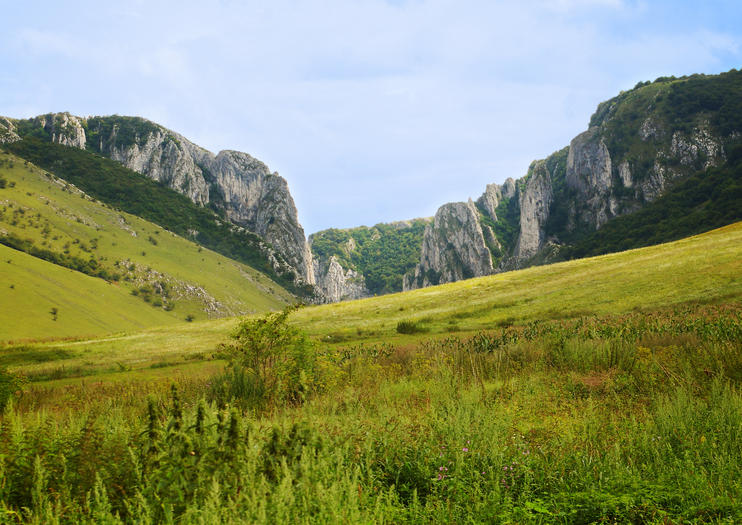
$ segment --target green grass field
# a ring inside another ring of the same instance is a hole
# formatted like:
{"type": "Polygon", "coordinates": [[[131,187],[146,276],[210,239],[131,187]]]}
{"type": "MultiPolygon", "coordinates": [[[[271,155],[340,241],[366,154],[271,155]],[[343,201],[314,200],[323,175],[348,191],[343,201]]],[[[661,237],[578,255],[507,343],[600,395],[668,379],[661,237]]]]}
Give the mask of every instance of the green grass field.
{"type": "MultiPolygon", "coordinates": [[[[689,304],[738,303],[742,297],[742,222],[673,243],[593,258],[533,268],[397,294],[348,302],[302,308],[291,317],[293,323],[322,344],[333,347],[376,343],[413,344],[424,339],[525,324],[535,320],[565,320],[588,316],[619,315],[643,310],[647,311],[689,304]],[[410,320],[421,331],[406,335],[397,332],[397,323],[410,320]]],[[[102,339],[81,337],[75,342],[50,341],[33,347],[65,349],[64,357],[46,362],[15,364],[18,369],[45,377],[64,365],[66,377],[115,370],[115,363],[135,369],[146,369],[156,363],[191,361],[211,357],[237,323],[237,318],[170,325],[136,332],[110,335],[102,339]]],[[[52,324],[47,306],[39,309],[40,322],[52,324]]],[[[109,290],[113,287],[98,279],[102,288],[109,290]]],[[[82,330],[73,335],[83,336],[91,331],[82,330]]]]}
{"type": "Polygon", "coordinates": [[[87,197],[73,187],[12,155],[2,154],[0,158],[0,176],[7,181],[6,187],[0,189],[0,234],[30,240],[36,247],[83,260],[94,259],[100,267],[120,276],[111,286],[98,277],[96,285],[80,272],[73,272],[40,260],[33,262],[22,254],[3,246],[3,263],[16,257],[20,263],[13,270],[9,264],[0,275],[0,339],[44,338],[98,334],[169,324],[190,317],[201,319],[262,312],[278,308],[291,301],[292,296],[275,283],[254,269],[212,252],[141,219],[112,209],[87,197]],[[104,290],[119,290],[107,293],[104,302],[89,302],[91,296],[101,297],[104,290]],[[61,314],[55,323],[48,313],[55,306],[61,314]],[[47,290],[43,276],[54,276],[47,290]],[[130,300],[122,296],[137,293],[130,300]],[[78,287],[86,293],[77,294],[78,287]],[[110,309],[104,306],[110,300],[110,309]]]}
{"type": "MultiPolygon", "coordinates": [[[[2,345],[0,366],[24,374],[29,381],[0,419],[0,521],[15,523],[740,523],[742,514],[742,222],[682,241],[606,256],[535,268],[361,301],[302,308],[290,316],[290,326],[309,337],[274,345],[251,373],[223,373],[226,362],[241,354],[221,348],[240,320],[229,318],[174,324],[98,337],[2,345]]],[[[106,290],[114,287],[99,279],[81,276],[106,290]]]]}

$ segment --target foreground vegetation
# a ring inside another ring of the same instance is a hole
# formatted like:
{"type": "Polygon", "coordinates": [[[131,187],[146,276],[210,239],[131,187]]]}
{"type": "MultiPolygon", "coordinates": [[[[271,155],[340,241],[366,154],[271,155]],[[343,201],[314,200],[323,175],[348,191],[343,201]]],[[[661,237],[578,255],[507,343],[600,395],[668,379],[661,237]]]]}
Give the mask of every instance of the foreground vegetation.
{"type": "Polygon", "coordinates": [[[201,322],[90,341],[8,344],[0,353],[0,400],[8,400],[0,425],[0,521],[13,523],[416,522],[651,522],[735,523],[742,519],[742,390],[741,224],[700,236],[661,246],[355,302],[274,313],[262,318],[201,322]]]}
{"type": "Polygon", "coordinates": [[[412,345],[362,345],[330,347],[310,343],[279,314],[241,323],[226,354],[232,366],[223,376],[151,384],[147,391],[132,384],[119,387],[119,395],[88,400],[71,411],[32,410],[25,398],[5,412],[0,427],[0,510],[4,522],[61,523],[367,522],[729,522],[742,520],[742,482],[737,474],[742,466],[742,308],[738,305],[691,307],[614,317],[586,316],[574,321],[532,322],[466,336],[421,339],[412,345]]]}

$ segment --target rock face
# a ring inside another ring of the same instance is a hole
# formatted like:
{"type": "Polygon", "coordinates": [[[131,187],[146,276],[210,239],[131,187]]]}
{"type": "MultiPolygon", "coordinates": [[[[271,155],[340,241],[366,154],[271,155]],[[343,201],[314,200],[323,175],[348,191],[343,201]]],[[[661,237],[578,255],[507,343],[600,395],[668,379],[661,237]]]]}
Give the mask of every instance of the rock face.
{"type": "MultiPolygon", "coordinates": [[[[156,180],[185,195],[199,205],[211,207],[223,213],[229,221],[263,237],[294,268],[299,283],[315,284],[311,254],[302,228],[298,221],[297,210],[285,180],[260,161],[245,153],[234,151],[221,151],[216,155],[194,144],[181,135],[144,119],[129,117],[92,117],[85,119],[64,113],[39,116],[29,121],[45,130],[53,142],[83,149],[90,149],[150,178],[156,180]]],[[[0,136],[13,136],[12,122],[0,121],[0,136]]]]}
{"type": "Polygon", "coordinates": [[[351,269],[346,269],[342,267],[335,256],[331,256],[329,261],[313,260],[313,267],[316,286],[327,302],[335,302],[362,298],[370,295],[365,285],[365,281],[363,275],[351,269]]]}
{"type": "Polygon", "coordinates": [[[408,274],[405,278],[404,289],[409,290],[493,273],[492,257],[486,243],[478,212],[471,199],[467,203],[449,203],[438,209],[433,222],[426,227],[423,239],[420,264],[415,268],[414,274],[408,274]]]}
{"type": "Polygon", "coordinates": [[[72,147],[84,149],[86,144],[86,136],[82,119],[71,115],[68,113],[59,113],[55,114],[50,114],[38,117],[34,120],[51,135],[52,142],[72,147]]]}
{"type": "Polygon", "coordinates": [[[578,220],[596,230],[617,213],[609,200],[612,187],[612,165],[611,158],[606,145],[597,128],[593,127],[571,140],[567,162],[566,185],[576,193],[580,202],[585,204],[578,220]]]}
{"type": "Polygon", "coordinates": [[[15,126],[11,120],[4,117],[0,117],[0,144],[14,142],[20,140],[19,136],[16,132],[15,126]]]}
{"type": "Polygon", "coordinates": [[[545,161],[537,161],[533,167],[532,174],[526,183],[525,189],[519,196],[520,214],[520,233],[515,248],[515,257],[519,260],[525,260],[535,256],[544,245],[546,240],[544,226],[548,217],[553,198],[552,182],[545,161]]]}

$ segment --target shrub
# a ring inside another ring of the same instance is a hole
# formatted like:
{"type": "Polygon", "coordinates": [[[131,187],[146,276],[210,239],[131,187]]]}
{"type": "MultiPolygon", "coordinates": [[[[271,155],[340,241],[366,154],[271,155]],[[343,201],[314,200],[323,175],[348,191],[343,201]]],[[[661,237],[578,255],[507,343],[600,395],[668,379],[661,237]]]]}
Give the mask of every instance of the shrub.
{"type": "Polygon", "coordinates": [[[19,375],[9,372],[5,367],[0,367],[0,413],[4,410],[11,398],[17,394],[25,383],[25,379],[19,375]]]}
{"type": "Polygon", "coordinates": [[[408,334],[423,333],[428,331],[417,322],[409,320],[404,320],[397,323],[396,329],[397,333],[404,334],[408,334]]]}
{"type": "Polygon", "coordinates": [[[288,325],[287,318],[296,307],[287,307],[283,311],[271,313],[259,318],[249,318],[242,320],[231,336],[235,342],[219,346],[220,352],[226,355],[229,362],[227,371],[214,382],[213,395],[220,402],[233,400],[245,407],[260,408],[270,401],[298,403],[317,385],[316,353],[304,333],[288,325]]]}

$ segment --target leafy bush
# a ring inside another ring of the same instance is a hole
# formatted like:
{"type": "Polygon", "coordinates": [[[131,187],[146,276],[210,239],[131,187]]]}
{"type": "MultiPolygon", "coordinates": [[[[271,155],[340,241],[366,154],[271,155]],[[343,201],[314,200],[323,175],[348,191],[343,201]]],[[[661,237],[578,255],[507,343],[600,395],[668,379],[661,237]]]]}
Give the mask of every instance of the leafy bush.
{"type": "Polygon", "coordinates": [[[231,336],[234,342],[220,346],[220,350],[229,360],[228,370],[214,382],[212,393],[220,403],[232,400],[245,407],[260,408],[269,402],[298,403],[317,386],[316,354],[312,345],[303,333],[288,325],[287,320],[294,307],[287,307],[283,311],[271,313],[259,318],[249,318],[242,320],[231,336]]]}
{"type": "Polygon", "coordinates": [[[0,413],[4,410],[8,403],[21,389],[25,382],[24,378],[16,374],[9,372],[5,367],[0,367],[0,413]]]}
{"type": "Polygon", "coordinates": [[[417,322],[409,320],[404,320],[397,323],[396,332],[402,334],[408,334],[423,333],[428,330],[423,327],[417,322]]]}

